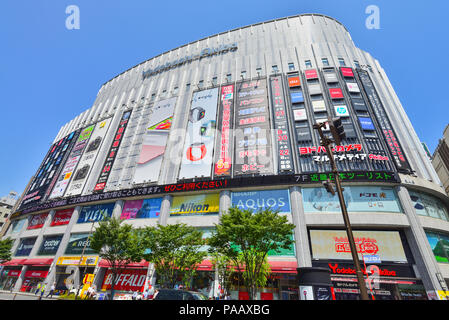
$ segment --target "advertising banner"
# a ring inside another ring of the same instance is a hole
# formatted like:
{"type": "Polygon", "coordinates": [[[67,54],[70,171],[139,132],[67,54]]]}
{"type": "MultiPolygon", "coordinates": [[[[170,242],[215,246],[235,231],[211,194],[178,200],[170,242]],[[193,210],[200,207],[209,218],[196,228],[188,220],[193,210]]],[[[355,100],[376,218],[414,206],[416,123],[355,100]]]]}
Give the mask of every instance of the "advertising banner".
{"type": "Polygon", "coordinates": [[[93,131],[96,126],[92,125],[82,130],[68,158],[52,191],[49,196],[49,200],[50,199],[63,196],[67,187],[68,187],[70,181],[84,150],[88,143],[93,131]]]}
{"type": "Polygon", "coordinates": [[[375,128],[371,118],[367,117],[358,117],[360,123],[363,130],[375,130],[375,128]]]}
{"type": "Polygon", "coordinates": [[[21,239],[21,241],[16,251],[15,256],[27,256],[30,254],[33,247],[37,238],[23,238],[25,239],[21,239]]]}
{"type": "Polygon", "coordinates": [[[267,82],[265,78],[260,80],[246,81],[237,84],[237,109],[235,113],[235,138],[234,176],[245,175],[257,175],[274,174],[271,141],[271,130],[268,105],[267,92],[267,82]]]}
{"type": "MultiPolygon", "coordinates": [[[[343,193],[348,212],[393,212],[397,213],[402,212],[401,206],[393,188],[389,187],[374,187],[362,186],[364,187],[353,186],[349,187],[345,185],[343,193]]],[[[303,201],[304,211],[314,213],[341,212],[339,200],[337,194],[333,195],[329,193],[323,188],[302,188],[303,201]]]]}
{"type": "Polygon", "coordinates": [[[69,242],[66,247],[65,254],[80,255],[83,253],[83,248],[84,250],[84,254],[95,254],[95,253],[90,247],[90,243],[89,234],[72,234],[70,237],[69,242]]]}
{"type": "Polygon", "coordinates": [[[177,196],[173,197],[173,201],[172,205],[170,209],[170,216],[184,216],[199,215],[218,214],[219,210],[219,193],[215,194],[206,194],[191,196],[177,196]]]}
{"type": "Polygon", "coordinates": [[[367,72],[363,70],[357,70],[359,76],[363,87],[371,104],[372,108],[383,134],[387,144],[389,146],[391,154],[394,160],[396,166],[398,170],[409,172],[411,171],[410,165],[397,138],[393,128],[389,119],[381,102],[374,86],[367,72]]]}
{"type": "Polygon", "coordinates": [[[104,220],[105,217],[111,217],[115,204],[116,203],[110,203],[106,204],[86,206],[82,208],[80,213],[78,219],[77,223],[89,223],[96,222],[104,220]]]}
{"type": "Polygon", "coordinates": [[[278,160],[278,173],[289,173],[294,171],[291,145],[291,141],[288,122],[286,112],[286,108],[283,88],[282,79],[280,76],[270,77],[271,92],[273,111],[274,126],[276,131],[276,133],[278,160]]]}
{"type": "Polygon", "coordinates": [[[95,266],[98,262],[98,256],[82,256],[84,257],[76,256],[61,256],[63,257],[59,257],[55,265],[62,266],[74,265],[87,266],[95,266]]]}
{"type": "MultiPolygon", "coordinates": [[[[116,275],[114,290],[121,291],[133,291],[143,292],[144,287],[147,273],[147,268],[143,269],[129,269],[121,270],[119,274],[116,275]]],[[[103,291],[111,289],[113,275],[110,269],[105,274],[103,283],[101,289],[103,291]]]]}
{"type": "Polygon", "coordinates": [[[50,225],[50,226],[54,226],[65,225],[69,223],[73,213],[74,209],[75,208],[71,208],[69,209],[65,209],[56,211],[54,215],[53,219],[50,225]]]}
{"type": "Polygon", "coordinates": [[[17,221],[17,220],[12,223],[11,232],[12,233],[16,233],[20,231],[25,223],[25,218],[17,221]]]}
{"type": "Polygon", "coordinates": [[[127,127],[131,113],[131,111],[125,111],[123,114],[118,127],[112,143],[111,145],[100,174],[97,181],[96,185],[94,188],[94,193],[103,192],[104,189],[109,176],[119,148],[127,127]]]}
{"type": "Polygon", "coordinates": [[[29,270],[25,272],[25,278],[46,278],[48,274],[48,269],[47,271],[43,270],[29,270]]]}
{"type": "Polygon", "coordinates": [[[449,236],[443,234],[428,232],[430,231],[425,231],[426,235],[431,248],[437,262],[442,263],[448,263],[449,261],[449,236]]]}
{"type": "Polygon", "coordinates": [[[29,221],[27,228],[27,230],[36,229],[42,228],[48,215],[48,211],[47,213],[43,213],[32,216],[30,216],[29,221]]]}
{"type": "Polygon", "coordinates": [[[329,93],[332,99],[341,99],[343,98],[343,94],[341,88],[330,88],[329,91],[329,93]]]}
{"type": "Polygon", "coordinates": [[[292,76],[294,77],[289,77],[288,80],[289,87],[296,87],[301,85],[301,82],[299,76],[292,76]]]}
{"type": "Polygon", "coordinates": [[[150,218],[158,218],[160,215],[160,211],[163,198],[150,198],[152,199],[131,200],[125,202],[122,213],[121,214],[120,219],[125,220],[129,219],[150,218]]]}
{"type": "Polygon", "coordinates": [[[66,192],[64,196],[70,196],[77,195],[81,194],[84,187],[86,183],[91,171],[109,128],[112,118],[108,118],[97,123],[90,138],[89,143],[85,149],[79,161],[75,172],[73,175],[66,192]]]}
{"type": "Polygon", "coordinates": [[[294,120],[296,121],[307,120],[307,116],[306,111],[305,109],[293,109],[294,120]]]}
{"type": "Polygon", "coordinates": [[[348,109],[346,105],[335,105],[334,107],[335,113],[337,117],[349,117],[349,113],[348,109]]]}
{"type": "Polygon", "coordinates": [[[297,91],[295,92],[291,92],[290,94],[291,98],[291,102],[293,103],[297,103],[304,102],[304,100],[303,93],[301,91],[297,91]]]}
{"type": "Polygon", "coordinates": [[[232,136],[231,132],[233,128],[232,123],[233,123],[234,103],[234,85],[221,86],[221,94],[220,105],[218,113],[218,123],[217,128],[220,134],[217,138],[217,143],[215,149],[215,155],[214,176],[219,177],[231,176],[232,170],[232,136]]]}
{"type": "Polygon", "coordinates": [[[279,213],[291,213],[289,194],[288,189],[280,189],[278,190],[249,191],[245,192],[232,192],[231,197],[231,201],[232,205],[242,210],[252,210],[255,212],[269,208],[274,211],[279,210],[279,213]]]}
{"type": "Polygon", "coordinates": [[[37,203],[44,199],[46,195],[46,191],[50,192],[52,187],[58,178],[60,169],[65,163],[66,157],[71,150],[78,136],[79,131],[75,131],[52,145],[44,160],[33,179],[27,192],[23,197],[20,209],[29,205],[37,203]]]}
{"type": "Polygon", "coordinates": [[[164,100],[155,103],[151,108],[152,112],[149,117],[148,122],[144,136],[141,149],[134,174],[133,183],[153,182],[158,180],[161,166],[167,143],[169,133],[171,128],[174,110],[176,105],[177,97],[164,100]]]}
{"type": "MultiPolygon", "coordinates": [[[[353,231],[354,239],[359,257],[361,260],[363,255],[378,255],[383,263],[387,261],[390,262],[399,262],[406,263],[408,262],[404,251],[399,232],[395,231],[353,231]]],[[[352,260],[352,257],[346,231],[342,230],[310,230],[310,241],[312,249],[312,258],[326,260],[352,260]]]]}
{"type": "Polygon", "coordinates": [[[305,75],[306,79],[317,79],[318,77],[318,75],[316,69],[307,69],[309,70],[305,70],[305,75]]]}
{"type": "Polygon", "coordinates": [[[182,159],[179,174],[179,179],[188,179],[198,177],[210,177],[213,159],[213,153],[216,124],[217,107],[218,99],[218,88],[215,88],[194,92],[191,107],[189,114],[189,120],[187,125],[186,138],[182,155],[182,159]]]}
{"type": "Polygon", "coordinates": [[[63,236],[64,235],[55,235],[51,236],[48,236],[43,239],[41,246],[37,254],[38,255],[55,255],[58,249],[63,236]]]}

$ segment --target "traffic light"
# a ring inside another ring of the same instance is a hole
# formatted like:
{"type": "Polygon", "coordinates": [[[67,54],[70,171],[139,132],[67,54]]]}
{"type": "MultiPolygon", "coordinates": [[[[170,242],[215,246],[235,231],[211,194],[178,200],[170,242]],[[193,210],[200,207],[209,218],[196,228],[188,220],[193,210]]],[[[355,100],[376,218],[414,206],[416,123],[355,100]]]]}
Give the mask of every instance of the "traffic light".
{"type": "Polygon", "coordinates": [[[346,138],[346,134],[345,134],[343,125],[340,117],[331,118],[333,119],[329,121],[329,127],[330,129],[336,145],[341,145],[342,140],[346,138]]]}
{"type": "Polygon", "coordinates": [[[335,195],[334,184],[328,179],[327,181],[323,181],[322,183],[327,192],[332,193],[330,194],[335,195]]]}

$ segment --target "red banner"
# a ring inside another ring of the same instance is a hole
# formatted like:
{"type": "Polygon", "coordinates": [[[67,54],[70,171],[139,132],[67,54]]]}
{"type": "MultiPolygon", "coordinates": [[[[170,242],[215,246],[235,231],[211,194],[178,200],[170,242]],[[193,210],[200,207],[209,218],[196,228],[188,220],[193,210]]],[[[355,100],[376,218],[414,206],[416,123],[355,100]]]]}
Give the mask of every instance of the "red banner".
{"type": "Polygon", "coordinates": [[[346,77],[352,77],[352,78],[354,77],[353,70],[350,68],[340,68],[343,76],[346,77]]]}
{"type": "Polygon", "coordinates": [[[65,225],[69,223],[70,220],[74,210],[74,208],[70,208],[72,209],[67,209],[56,211],[56,212],[53,219],[51,223],[51,226],[65,225]]]}
{"type": "Polygon", "coordinates": [[[318,75],[316,70],[314,69],[308,69],[310,70],[305,70],[305,75],[306,79],[314,79],[318,78],[318,75]]]}
{"type": "MultiPolygon", "coordinates": [[[[114,290],[125,291],[137,291],[142,292],[144,288],[147,271],[147,269],[128,269],[123,271],[117,275],[115,283],[114,290]]],[[[113,275],[109,269],[106,273],[102,286],[102,290],[111,290],[112,278],[113,275]]]]}
{"type": "Polygon", "coordinates": [[[27,229],[27,230],[36,229],[42,228],[48,215],[48,211],[47,213],[44,213],[32,216],[29,221],[29,223],[27,229]]]}
{"type": "Polygon", "coordinates": [[[48,269],[47,271],[35,270],[29,270],[31,271],[26,271],[25,276],[25,278],[46,278],[46,277],[48,273],[48,269]]]}
{"type": "Polygon", "coordinates": [[[331,98],[334,99],[343,98],[343,94],[341,89],[339,88],[330,88],[329,90],[331,98]]]}
{"type": "Polygon", "coordinates": [[[21,270],[9,270],[8,275],[6,276],[11,277],[19,277],[20,273],[21,275],[21,270]]]}

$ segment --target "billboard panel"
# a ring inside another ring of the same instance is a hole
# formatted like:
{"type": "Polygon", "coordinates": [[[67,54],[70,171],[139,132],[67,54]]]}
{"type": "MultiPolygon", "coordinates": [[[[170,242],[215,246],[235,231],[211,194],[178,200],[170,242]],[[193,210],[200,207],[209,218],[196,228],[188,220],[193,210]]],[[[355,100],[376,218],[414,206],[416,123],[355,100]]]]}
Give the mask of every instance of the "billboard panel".
{"type": "Polygon", "coordinates": [[[137,184],[140,183],[158,181],[160,170],[165,150],[169,133],[171,128],[173,115],[177,98],[172,98],[156,102],[152,108],[152,112],[149,118],[142,144],[142,148],[139,157],[134,175],[133,182],[137,184]]]}
{"type": "Polygon", "coordinates": [[[396,134],[382,104],[368,73],[363,70],[356,70],[359,76],[370,103],[373,111],[384,136],[386,142],[389,148],[395,164],[398,170],[409,172],[411,171],[410,165],[397,138],[396,134]]]}
{"type": "Polygon", "coordinates": [[[36,229],[42,228],[48,215],[48,212],[44,213],[43,213],[32,216],[29,217],[29,222],[27,228],[27,230],[36,229]]]}
{"type": "Polygon", "coordinates": [[[232,123],[233,123],[234,101],[234,85],[229,85],[221,87],[221,92],[220,105],[218,113],[218,122],[217,127],[219,134],[217,138],[217,143],[215,149],[214,176],[225,177],[230,176],[232,172],[232,136],[231,132],[233,128],[232,123]]]}
{"type": "Polygon", "coordinates": [[[57,251],[62,240],[63,235],[62,234],[60,235],[53,235],[45,237],[42,242],[41,246],[37,254],[38,255],[55,255],[57,251]]]}
{"type": "Polygon", "coordinates": [[[162,203],[163,198],[150,198],[152,199],[131,200],[125,202],[122,213],[121,214],[120,219],[125,220],[129,219],[150,218],[158,218],[160,215],[160,211],[162,203]]]}
{"type": "Polygon", "coordinates": [[[81,255],[82,254],[87,255],[91,254],[95,254],[96,252],[90,248],[90,240],[89,238],[91,234],[86,233],[86,234],[82,233],[84,234],[73,234],[71,235],[65,251],[65,254],[81,255]]]}
{"type": "Polygon", "coordinates": [[[121,119],[108,153],[94,189],[93,193],[103,192],[104,189],[109,176],[119,148],[122,140],[125,133],[128,122],[132,111],[130,110],[124,112],[121,119]]]}
{"type": "Polygon", "coordinates": [[[84,150],[89,142],[91,136],[95,127],[96,126],[92,125],[82,130],[65,164],[54,187],[52,191],[49,196],[49,200],[50,199],[63,196],[68,185],[71,180],[73,172],[75,171],[79,161],[80,160],[84,150]]]}
{"type": "Polygon", "coordinates": [[[21,239],[21,241],[15,253],[15,256],[28,256],[33,248],[36,240],[38,238],[32,237],[34,238],[25,238],[21,239]]]}
{"type": "Polygon", "coordinates": [[[236,105],[234,126],[235,130],[234,139],[235,144],[234,171],[234,176],[245,175],[261,175],[274,174],[271,141],[271,132],[267,93],[267,83],[266,79],[258,79],[260,80],[246,81],[242,82],[236,85],[237,89],[236,105]]]}
{"type": "Polygon", "coordinates": [[[29,205],[40,202],[45,196],[47,191],[57,181],[53,181],[59,176],[59,172],[74,144],[74,143],[78,137],[79,131],[75,131],[52,145],[38,171],[30,184],[30,187],[24,196],[21,204],[20,209],[29,205]]]}
{"type": "Polygon", "coordinates": [[[277,147],[278,171],[281,173],[288,173],[293,172],[293,163],[291,141],[289,130],[289,126],[287,118],[287,114],[282,80],[280,76],[270,77],[271,92],[274,124],[276,134],[275,136],[277,143],[277,147]]]}
{"type": "Polygon", "coordinates": [[[199,215],[214,214],[218,214],[219,210],[219,193],[215,194],[204,194],[192,196],[177,196],[173,197],[173,201],[172,205],[170,209],[170,216],[184,216],[199,215]]]}
{"type": "Polygon", "coordinates": [[[104,140],[109,128],[112,118],[108,118],[97,123],[93,132],[90,138],[89,144],[87,146],[79,161],[77,168],[72,178],[65,194],[67,196],[79,195],[82,191],[91,171],[104,140]]]}
{"type": "Polygon", "coordinates": [[[252,210],[255,212],[269,208],[274,211],[279,210],[279,213],[291,213],[290,205],[289,192],[287,189],[281,189],[279,190],[248,191],[238,192],[233,192],[231,195],[231,200],[232,206],[235,206],[240,209],[245,210],[252,210]]]}
{"type": "Polygon", "coordinates": [[[115,203],[110,203],[106,204],[86,206],[82,208],[78,218],[77,223],[89,223],[96,222],[104,220],[105,217],[111,217],[114,209],[115,203]]]}
{"type": "MultiPolygon", "coordinates": [[[[365,186],[361,187],[355,186],[348,187],[346,185],[343,192],[348,212],[377,212],[381,211],[386,212],[394,212],[398,213],[402,211],[399,201],[393,188],[389,187],[369,187],[365,186]]],[[[303,188],[302,190],[304,211],[307,212],[319,213],[334,212],[341,212],[339,199],[337,194],[333,195],[329,193],[323,188],[303,188]]]]}
{"type": "Polygon", "coordinates": [[[50,225],[50,226],[54,226],[65,225],[69,223],[74,210],[74,208],[69,208],[71,209],[65,209],[56,211],[54,215],[53,219],[50,225]]]}
{"type": "Polygon", "coordinates": [[[218,95],[218,88],[214,88],[195,92],[193,96],[186,133],[186,138],[184,146],[179,174],[179,179],[188,179],[196,177],[210,177],[213,158],[214,139],[215,135],[218,95]]]}
{"type": "MultiPolygon", "coordinates": [[[[399,232],[395,231],[353,231],[354,239],[360,259],[364,255],[378,255],[381,261],[400,262],[407,263],[407,259],[403,247],[399,232]]],[[[342,230],[310,230],[310,235],[313,259],[334,260],[352,260],[352,257],[346,231],[342,230]]]]}

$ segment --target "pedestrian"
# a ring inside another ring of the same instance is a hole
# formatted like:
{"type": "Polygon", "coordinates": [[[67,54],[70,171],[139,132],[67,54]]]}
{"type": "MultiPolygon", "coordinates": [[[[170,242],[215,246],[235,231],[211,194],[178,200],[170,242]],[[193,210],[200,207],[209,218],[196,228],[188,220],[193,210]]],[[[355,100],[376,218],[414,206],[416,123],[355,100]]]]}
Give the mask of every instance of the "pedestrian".
{"type": "Polygon", "coordinates": [[[46,297],[48,298],[48,296],[52,297],[54,292],[56,283],[54,282],[51,286],[50,291],[47,295],[46,297]]]}
{"type": "Polygon", "coordinates": [[[41,283],[40,281],[37,285],[35,292],[35,294],[36,296],[39,292],[41,287],[41,283]]]}
{"type": "Polygon", "coordinates": [[[134,291],[132,295],[132,300],[136,300],[138,295],[137,291],[134,291]]]}
{"type": "Polygon", "coordinates": [[[153,299],[153,298],[155,294],[155,290],[154,286],[150,285],[150,287],[148,291],[148,295],[149,299],[153,299]]]}
{"type": "Polygon", "coordinates": [[[41,291],[40,295],[39,300],[41,300],[43,296],[45,291],[46,285],[47,284],[43,283],[40,290],[41,290],[41,291]]]}
{"type": "Polygon", "coordinates": [[[148,300],[149,293],[149,289],[148,288],[144,291],[143,296],[143,300],[148,300]]]}

